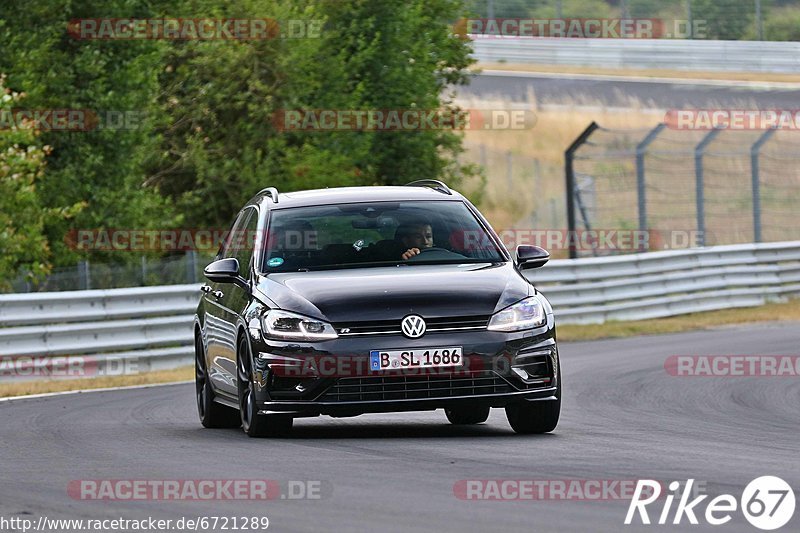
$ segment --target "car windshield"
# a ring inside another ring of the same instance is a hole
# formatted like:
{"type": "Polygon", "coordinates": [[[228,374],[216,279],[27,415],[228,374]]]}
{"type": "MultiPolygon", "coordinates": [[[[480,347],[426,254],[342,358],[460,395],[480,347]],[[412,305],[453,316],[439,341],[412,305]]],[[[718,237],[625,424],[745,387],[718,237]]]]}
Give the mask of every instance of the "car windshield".
{"type": "Polygon", "coordinates": [[[505,261],[503,255],[471,211],[460,201],[420,201],[414,202],[376,202],[279,209],[272,211],[266,235],[262,271],[267,273],[288,271],[380,266],[403,264],[449,264],[495,262],[505,261]]]}

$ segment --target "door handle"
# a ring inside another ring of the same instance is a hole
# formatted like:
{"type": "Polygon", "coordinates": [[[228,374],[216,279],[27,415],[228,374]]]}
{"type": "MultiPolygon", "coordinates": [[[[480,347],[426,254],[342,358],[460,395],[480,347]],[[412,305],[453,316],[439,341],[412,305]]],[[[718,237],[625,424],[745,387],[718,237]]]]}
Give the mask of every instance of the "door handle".
{"type": "Polygon", "coordinates": [[[211,292],[212,288],[208,285],[203,285],[199,288],[202,292],[207,294],[207,293],[211,292]]]}
{"type": "Polygon", "coordinates": [[[215,298],[219,299],[223,297],[224,295],[224,293],[222,291],[218,290],[212,293],[215,298]]]}

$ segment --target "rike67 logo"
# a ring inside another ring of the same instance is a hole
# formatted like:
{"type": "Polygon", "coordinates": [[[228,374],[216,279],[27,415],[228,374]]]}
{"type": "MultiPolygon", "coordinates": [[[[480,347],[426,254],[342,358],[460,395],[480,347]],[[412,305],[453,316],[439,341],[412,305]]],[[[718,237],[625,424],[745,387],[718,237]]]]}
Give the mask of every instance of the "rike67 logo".
{"type": "Polygon", "coordinates": [[[698,516],[705,519],[706,523],[712,525],[722,525],[731,521],[735,512],[739,509],[750,524],[758,529],[768,531],[779,529],[790,521],[795,511],[795,495],[790,485],[782,479],[774,476],[762,476],[750,482],[744,490],[739,501],[731,494],[722,494],[708,501],[703,512],[701,505],[709,495],[700,495],[689,501],[695,479],[689,479],[684,485],[675,480],[668,485],[669,492],[662,496],[662,484],[653,480],[639,480],[624,522],[627,526],[637,522],[636,517],[645,525],[651,525],[651,518],[648,512],[648,506],[663,498],[663,506],[656,520],[659,525],[670,523],[674,525],[681,524],[684,517],[692,525],[699,524],[698,516]],[[673,514],[672,507],[676,498],[678,501],[673,514]],[[682,493],[678,493],[683,486],[682,493]]]}

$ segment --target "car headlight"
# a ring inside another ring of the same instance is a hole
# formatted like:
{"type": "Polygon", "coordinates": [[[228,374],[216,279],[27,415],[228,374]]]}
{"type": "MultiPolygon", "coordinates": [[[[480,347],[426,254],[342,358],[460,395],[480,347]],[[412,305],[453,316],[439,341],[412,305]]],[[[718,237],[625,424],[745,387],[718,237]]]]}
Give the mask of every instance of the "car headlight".
{"type": "Polygon", "coordinates": [[[535,297],[529,297],[494,314],[489,322],[487,330],[508,332],[529,329],[541,326],[546,323],[546,316],[544,308],[540,301],[535,297]]]}
{"type": "Polygon", "coordinates": [[[272,309],[266,312],[262,317],[262,322],[265,334],[268,338],[295,340],[302,340],[311,341],[332,339],[339,338],[332,325],[326,322],[283,310],[272,309]]]}

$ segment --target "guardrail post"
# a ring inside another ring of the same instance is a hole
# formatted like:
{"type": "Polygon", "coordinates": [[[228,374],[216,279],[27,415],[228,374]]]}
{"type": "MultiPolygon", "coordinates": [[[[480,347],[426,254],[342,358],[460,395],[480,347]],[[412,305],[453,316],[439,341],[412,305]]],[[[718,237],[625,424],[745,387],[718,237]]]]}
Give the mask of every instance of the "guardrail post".
{"type": "Polygon", "coordinates": [[[567,211],[568,233],[567,240],[569,248],[569,257],[573,259],[577,258],[577,252],[575,236],[576,232],[575,191],[574,154],[600,126],[594,120],[579,136],[570,146],[565,152],[565,167],[566,181],[567,211]]]}
{"type": "Polygon", "coordinates": [[[771,129],[764,132],[755,143],[751,146],[751,164],[752,182],[754,242],[758,243],[762,242],[761,208],[760,191],[760,151],[762,147],[775,133],[776,129],[771,129]]]}
{"type": "Polygon", "coordinates": [[[695,149],[696,197],[697,226],[699,245],[702,247],[706,246],[705,232],[704,191],[704,177],[703,158],[706,147],[719,135],[721,129],[712,129],[701,141],[695,149]]]}
{"type": "Polygon", "coordinates": [[[90,264],[88,260],[78,261],[77,268],[78,280],[79,286],[79,290],[89,290],[91,287],[90,268],[90,264]]]}
{"type": "MultiPolygon", "coordinates": [[[[666,123],[660,123],[648,133],[646,137],[637,145],[636,150],[637,197],[638,201],[638,208],[639,230],[643,232],[648,231],[646,197],[645,160],[646,150],[666,126],[666,123]]],[[[640,252],[647,251],[644,243],[641,239],[640,252]]]]}

